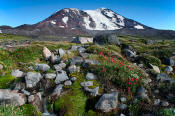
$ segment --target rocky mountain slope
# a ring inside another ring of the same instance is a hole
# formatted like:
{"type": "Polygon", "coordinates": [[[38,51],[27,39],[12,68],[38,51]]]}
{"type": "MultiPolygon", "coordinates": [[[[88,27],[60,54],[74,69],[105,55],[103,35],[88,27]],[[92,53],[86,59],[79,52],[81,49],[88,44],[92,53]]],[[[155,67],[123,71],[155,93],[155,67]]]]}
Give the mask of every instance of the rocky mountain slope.
{"type": "Polygon", "coordinates": [[[29,25],[25,24],[14,28],[11,28],[6,26],[2,26],[0,27],[1,33],[7,33],[20,35],[24,35],[36,37],[41,36],[65,36],[86,35],[93,35],[105,33],[115,33],[114,29],[115,30],[116,30],[118,34],[128,35],[147,36],[155,38],[155,37],[172,39],[175,37],[174,31],[162,31],[155,29],[151,28],[133,20],[127,18],[123,16],[118,14],[111,10],[106,8],[101,8],[94,10],[85,10],[85,11],[74,8],[66,8],[56,12],[46,19],[40,22],[33,25],[29,25]]]}
{"type": "Polygon", "coordinates": [[[20,39],[15,41],[6,39],[0,41],[0,105],[0,115],[11,116],[17,115],[22,116],[28,115],[29,116],[101,116],[171,116],[175,116],[175,93],[174,89],[175,79],[175,41],[160,41],[146,40],[141,38],[122,36],[118,38],[114,35],[105,37],[103,44],[99,44],[101,38],[92,41],[79,38],[79,40],[73,41],[77,43],[67,42],[40,42],[36,41],[28,42],[27,43],[20,39]],[[7,46],[7,40],[9,44],[12,46],[7,46]]]}

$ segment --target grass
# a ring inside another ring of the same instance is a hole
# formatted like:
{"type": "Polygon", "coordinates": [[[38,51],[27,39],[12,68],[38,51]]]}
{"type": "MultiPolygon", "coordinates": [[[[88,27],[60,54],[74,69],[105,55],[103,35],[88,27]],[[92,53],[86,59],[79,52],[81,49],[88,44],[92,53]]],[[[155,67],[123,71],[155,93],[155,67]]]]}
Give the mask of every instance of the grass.
{"type": "Polygon", "coordinates": [[[30,38],[29,37],[21,36],[10,34],[0,34],[0,40],[29,40],[30,38]]]}
{"type": "Polygon", "coordinates": [[[164,108],[160,109],[157,111],[157,115],[162,116],[174,116],[175,114],[175,108],[164,108]]]}
{"type": "Polygon", "coordinates": [[[36,107],[30,104],[26,104],[24,105],[19,107],[15,106],[2,106],[1,104],[0,109],[0,115],[3,116],[42,116],[42,113],[36,110],[38,109],[34,108],[36,107]]]}
{"type": "Polygon", "coordinates": [[[4,76],[0,76],[0,89],[4,89],[9,88],[11,87],[12,83],[18,80],[16,77],[11,76],[11,74],[8,74],[4,76]]]}
{"type": "Polygon", "coordinates": [[[148,66],[149,63],[153,65],[160,66],[161,66],[161,60],[156,57],[149,55],[141,55],[140,61],[144,61],[142,62],[148,66]]]}

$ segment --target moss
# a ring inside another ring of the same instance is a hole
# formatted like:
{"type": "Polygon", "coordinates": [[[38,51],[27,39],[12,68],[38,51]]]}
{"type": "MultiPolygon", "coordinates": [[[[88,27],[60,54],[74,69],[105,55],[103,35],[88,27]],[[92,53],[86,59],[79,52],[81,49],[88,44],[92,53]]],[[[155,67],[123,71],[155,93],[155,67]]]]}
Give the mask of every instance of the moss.
{"type": "Polygon", "coordinates": [[[82,74],[78,73],[73,73],[75,74],[71,74],[71,76],[75,76],[77,77],[77,81],[73,83],[72,87],[71,85],[71,90],[66,94],[61,96],[58,100],[55,101],[54,105],[54,109],[59,115],[61,112],[65,112],[64,115],[67,116],[81,116],[85,113],[86,99],[87,99],[85,95],[84,96],[84,92],[81,89],[81,87],[80,82],[82,81],[81,77],[82,79],[82,74]],[[79,75],[81,76],[76,76],[79,75]]]}
{"type": "Polygon", "coordinates": [[[149,55],[142,55],[140,59],[140,61],[143,61],[147,66],[149,63],[153,65],[160,66],[161,64],[161,60],[156,57],[149,55]]]}
{"type": "Polygon", "coordinates": [[[11,86],[11,82],[12,84],[13,82],[19,80],[17,78],[12,76],[9,74],[8,74],[4,76],[0,76],[0,89],[5,89],[10,87],[11,86]]]}
{"type": "Polygon", "coordinates": [[[36,107],[30,104],[26,104],[24,105],[19,107],[15,106],[0,106],[0,115],[3,116],[42,116],[42,113],[36,110],[38,109],[34,108],[36,107]]]}
{"type": "Polygon", "coordinates": [[[175,114],[175,108],[165,108],[163,109],[164,108],[160,109],[157,111],[157,115],[164,116],[174,116],[175,114]]]}

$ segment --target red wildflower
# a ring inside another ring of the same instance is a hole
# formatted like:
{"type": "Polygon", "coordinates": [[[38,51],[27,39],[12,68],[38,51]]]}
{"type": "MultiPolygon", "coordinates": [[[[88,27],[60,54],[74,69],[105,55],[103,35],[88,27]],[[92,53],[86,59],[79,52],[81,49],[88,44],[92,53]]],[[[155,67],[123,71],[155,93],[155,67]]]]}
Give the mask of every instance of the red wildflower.
{"type": "Polygon", "coordinates": [[[131,82],[132,81],[135,79],[131,78],[131,82]]]}
{"type": "Polygon", "coordinates": [[[102,51],[101,52],[100,50],[99,55],[105,56],[104,55],[102,51]]]}
{"type": "Polygon", "coordinates": [[[112,58],[111,59],[113,63],[115,63],[117,62],[112,58]]]}
{"type": "Polygon", "coordinates": [[[105,56],[105,60],[108,60],[108,57],[105,56]]]}
{"type": "Polygon", "coordinates": [[[136,81],[138,81],[137,77],[135,80],[136,81]]]}
{"type": "Polygon", "coordinates": [[[109,52],[108,54],[109,58],[111,55],[109,52]]]}
{"type": "Polygon", "coordinates": [[[106,71],[106,67],[105,69],[104,65],[102,71],[106,71]]]}
{"type": "Polygon", "coordinates": [[[132,83],[135,85],[137,83],[132,83]]]}
{"type": "Polygon", "coordinates": [[[130,67],[128,64],[127,66],[128,70],[130,67]]]}
{"type": "Polygon", "coordinates": [[[129,85],[131,85],[131,82],[128,82],[129,85]]]}

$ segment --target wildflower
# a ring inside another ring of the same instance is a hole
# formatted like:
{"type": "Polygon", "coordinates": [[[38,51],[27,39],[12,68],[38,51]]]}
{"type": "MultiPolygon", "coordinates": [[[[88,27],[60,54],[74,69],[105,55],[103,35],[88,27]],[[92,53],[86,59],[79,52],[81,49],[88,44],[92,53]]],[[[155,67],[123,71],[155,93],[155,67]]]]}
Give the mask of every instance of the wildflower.
{"type": "Polygon", "coordinates": [[[115,63],[117,62],[112,58],[111,59],[113,63],[115,63]]]}
{"type": "Polygon", "coordinates": [[[135,81],[138,81],[137,77],[136,79],[135,77],[135,81]]]}
{"type": "Polygon", "coordinates": [[[104,65],[102,71],[106,71],[106,67],[105,69],[104,65]]]}
{"type": "Polygon", "coordinates": [[[105,60],[108,60],[108,57],[105,56],[105,60]]]}
{"type": "Polygon", "coordinates": [[[135,79],[131,78],[131,82],[132,81],[135,79]]]}
{"type": "Polygon", "coordinates": [[[134,82],[133,84],[135,85],[137,83],[134,82]]]}
{"type": "Polygon", "coordinates": [[[131,82],[128,82],[129,85],[131,85],[131,82]]]}
{"type": "Polygon", "coordinates": [[[130,67],[128,64],[127,66],[128,70],[130,67]]]}
{"type": "Polygon", "coordinates": [[[105,56],[104,55],[102,51],[101,52],[100,50],[99,55],[105,56]]]}

